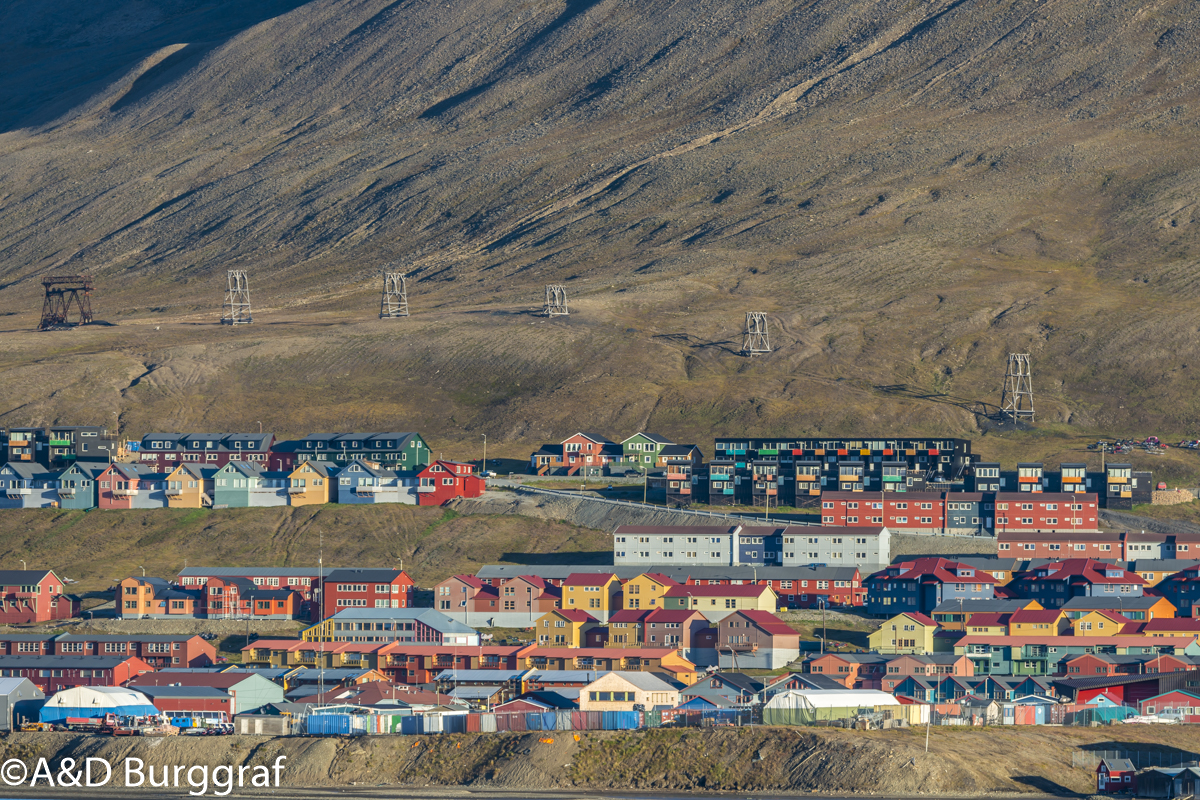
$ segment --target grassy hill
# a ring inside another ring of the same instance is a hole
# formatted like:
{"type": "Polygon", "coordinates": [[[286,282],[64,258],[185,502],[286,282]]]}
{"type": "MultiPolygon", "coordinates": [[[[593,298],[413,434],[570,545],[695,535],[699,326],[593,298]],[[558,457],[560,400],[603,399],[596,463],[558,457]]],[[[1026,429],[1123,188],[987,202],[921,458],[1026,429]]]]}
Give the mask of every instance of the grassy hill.
{"type": "Polygon", "coordinates": [[[325,567],[403,567],[425,588],[453,573],[474,571],[480,564],[558,558],[571,563],[587,562],[601,552],[611,560],[611,539],[607,534],[550,520],[502,516],[459,516],[447,509],[393,505],[372,506],[331,506],[209,510],[162,509],[124,512],[35,510],[0,513],[0,564],[9,569],[20,569],[23,558],[30,568],[53,568],[61,576],[78,580],[77,592],[97,592],[145,566],[146,574],[172,578],[183,566],[316,566],[322,539],[325,567]]]}
{"type": "Polygon", "coordinates": [[[1196,194],[1200,181],[1200,31],[1191,2],[1168,0],[1140,10],[1115,0],[1003,0],[983,6],[947,0],[898,7],[880,0],[737,0],[717,8],[691,0],[543,0],[515,5],[491,0],[129,4],[121,0],[67,0],[0,10],[0,371],[0,423],[117,422],[131,435],[162,429],[241,430],[418,429],[453,446],[556,439],[575,429],[651,430],[704,444],[715,433],[904,431],[978,434],[976,411],[997,403],[1006,352],[1032,352],[1041,420],[1087,432],[1196,435],[1200,326],[1196,194]],[[34,335],[43,275],[79,272],[97,276],[96,315],[118,326],[34,335]],[[216,326],[227,267],[249,269],[256,314],[249,330],[216,326]],[[380,264],[397,261],[412,275],[410,320],[377,321],[380,264]],[[740,326],[748,310],[768,312],[774,353],[752,361],[738,356],[740,326]],[[551,323],[532,316],[547,282],[566,283],[573,315],[551,323]]]}

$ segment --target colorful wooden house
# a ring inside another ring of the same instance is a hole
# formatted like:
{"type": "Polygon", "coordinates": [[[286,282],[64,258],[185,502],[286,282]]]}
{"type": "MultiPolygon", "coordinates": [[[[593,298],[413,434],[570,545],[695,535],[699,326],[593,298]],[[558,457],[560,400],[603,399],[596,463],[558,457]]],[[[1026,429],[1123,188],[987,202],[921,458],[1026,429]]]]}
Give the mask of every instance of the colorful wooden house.
{"type": "Polygon", "coordinates": [[[565,610],[585,610],[601,623],[606,623],[613,612],[619,609],[622,590],[619,578],[614,574],[573,573],[562,583],[561,608],[565,610]]]}
{"type": "Polygon", "coordinates": [[[1060,609],[1049,609],[1043,610],[1023,609],[1013,613],[1009,617],[1009,635],[1022,636],[1065,635],[1071,631],[1071,621],[1065,612],[1060,609]]]}
{"type": "Polygon", "coordinates": [[[132,576],[122,580],[118,585],[114,601],[115,614],[120,618],[129,619],[199,617],[203,606],[203,590],[186,590],[176,586],[161,578],[145,576],[132,576]]]}
{"type": "Polygon", "coordinates": [[[211,507],[213,503],[214,482],[218,467],[187,462],[179,465],[167,475],[167,486],[166,493],[168,506],[172,508],[194,508],[211,507]]]}
{"type": "Polygon", "coordinates": [[[599,434],[579,432],[562,442],[563,457],[562,462],[568,475],[602,476],[609,465],[617,465],[622,457],[622,449],[620,445],[599,434]]]}
{"type": "Polygon", "coordinates": [[[639,432],[620,443],[622,454],[618,464],[626,467],[645,471],[658,464],[659,454],[665,446],[674,444],[671,440],[659,435],[639,432]]]}
{"type": "Polygon", "coordinates": [[[51,508],[59,506],[60,501],[57,491],[57,472],[51,471],[39,464],[32,462],[15,462],[11,461],[0,467],[0,508],[51,508]]]}
{"type": "Polygon", "coordinates": [[[1097,792],[1104,794],[1110,794],[1135,793],[1137,785],[1136,768],[1129,759],[1102,759],[1097,768],[1097,792]]]}
{"type": "Polygon", "coordinates": [[[288,504],[287,484],[288,474],[281,472],[267,472],[255,463],[240,461],[230,461],[214,474],[213,508],[234,508],[284,506],[288,504]]]}
{"type": "Polygon", "coordinates": [[[336,477],[339,467],[333,462],[306,459],[290,472],[288,488],[289,505],[298,506],[325,504],[338,501],[336,477]]]}
{"type": "Polygon", "coordinates": [[[166,474],[155,473],[148,465],[113,462],[98,477],[98,488],[97,507],[102,509],[117,510],[160,508],[167,507],[166,482],[166,474]]]}
{"type": "Polygon", "coordinates": [[[108,464],[101,462],[76,462],[59,473],[57,491],[60,507],[78,510],[88,510],[97,507],[98,495],[98,480],[108,464]]]}
{"type": "Polygon", "coordinates": [[[481,496],[485,488],[485,478],[474,473],[474,465],[461,462],[448,461],[438,459],[417,474],[417,501],[419,505],[442,505],[456,497],[474,498],[481,496]]]}
{"type": "Polygon", "coordinates": [[[663,607],[662,599],[669,588],[679,585],[676,581],[669,577],[660,573],[648,572],[634,577],[626,582],[623,589],[624,609],[643,609],[652,610],[663,607]]]}
{"type": "Polygon", "coordinates": [[[344,504],[372,504],[393,503],[417,505],[417,479],[415,473],[392,470],[370,461],[356,459],[337,471],[337,502],[344,504]]]}
{"type": "Polygon", "coordinates": [[[934,634],[938,631],[939,625],[929,616],[915,612],[910,612],[897,615],[883,622],[879,629],[868,636],[869,647],[873,652],[893,654],[929,654],[935,652],[934,634]]]}
{"type": "Polygon", "coordinates": [[[535,622],[535,629],[539,646],[579,648],[584,646],[586,633],[591,629],[599,627],[599,622],[590,613],[577,609],[556,609],[546,613],[535,622]]]}

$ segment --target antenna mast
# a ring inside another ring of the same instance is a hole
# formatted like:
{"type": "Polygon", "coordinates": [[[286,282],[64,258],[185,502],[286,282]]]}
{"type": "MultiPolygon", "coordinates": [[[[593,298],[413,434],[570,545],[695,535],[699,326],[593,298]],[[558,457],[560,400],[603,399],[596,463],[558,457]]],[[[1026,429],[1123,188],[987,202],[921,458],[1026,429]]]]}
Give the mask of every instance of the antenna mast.
{"type": "Polygon", "coordinates": [[[565,286],[561,285],[546,285],[545,296],[545,300],[543,312],[546,317],[564,316],[569,315],[565,286]]]}
{"type": "Polygon", "coordinates": [[[1001,407],[1001,418],[1007,418],[1014,421],[1023,420],[1034,421],[1033,393],[1031,379],[1031,367],[1029,354],[1010,353],[1002,392],[1001,407]]]}
{"type": "Polygon", "coordinates": [[[749,357],[759,354],[766,354],[772,351],[769,341],[767,321],[765,313],[761,312],[747,312],[743,339],[742,354],[749,357]]]}
{"type": "Polygon", "coordinates": [[[406,275],[399,271],[393,271],[390,264],[383,269],[383,290],[381,304],[380,318],[385,319],[405,317],[409,316],[406,275]]]}
{"type": "Polygon", "coordinates": [[[252,316],[247,274],[242,270],[228,270],[227,275],[227,289],[225,297],[224,312],[221,322],[229,325],[252,324],[252,316]]]}

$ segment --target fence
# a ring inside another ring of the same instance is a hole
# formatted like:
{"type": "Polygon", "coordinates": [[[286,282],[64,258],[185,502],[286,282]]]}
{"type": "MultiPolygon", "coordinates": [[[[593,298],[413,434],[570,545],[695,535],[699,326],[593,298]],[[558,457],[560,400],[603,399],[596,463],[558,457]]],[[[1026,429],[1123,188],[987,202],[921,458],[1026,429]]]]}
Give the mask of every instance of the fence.
{"type": "Polygon", "coordinates": [[[1077,750],[1072,752],[1072,767],[1093,770],[1097,768],[1101,760],[1129,759],[1137,769],[1155,767],[1184,767],[1197,765],[1198,754],[1175,750],[1168,751],[1156,750],[1077,750]]]}
{"type": "MultiPolygon", "coordinates": [[[[950,726],[1027,726],[1040,725],[1077,726],[1112,725],[1137,715],[1137,709],[1125,706],[1100,707],[1080,704],[1020,704],[996,702],[985,704],[910,704],[869,708],[849,707],[812,708],[759,706],[733,709],[671,709],[651,711],[565,711],[489,713],[457,711],[423,714],[400,711],[393,713],[316,713],[295,718],[291,732],[310,735],[352,736],[384,734],[422,735],[444,733],[554,732],[596,730],[614,731],[667,727],[770,726],[832,726],[871,729],[927,725],[950,726]]],[[[1117,755],[1126,751],[1081,751],[1073,757],[1073,766],[1097,765],[1102,758],[1129,758],[1140,766],[1171,766],[1195,760],[1196,756],[1185,752],[1131,751],[1134,755],[1117,755]]],[[[1177,722],[1175,718],[1161,717],[1156,721],[1177,722]]]]}

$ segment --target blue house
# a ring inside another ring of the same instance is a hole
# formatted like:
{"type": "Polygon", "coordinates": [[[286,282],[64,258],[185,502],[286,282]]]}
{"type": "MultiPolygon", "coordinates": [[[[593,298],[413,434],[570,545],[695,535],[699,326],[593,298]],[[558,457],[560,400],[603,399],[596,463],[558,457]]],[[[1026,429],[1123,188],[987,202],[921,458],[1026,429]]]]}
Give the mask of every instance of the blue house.
{"type": "Polygon", "coordinates": [[[59,497],[57,491],[57,471],[50,471],[38,463],[10,462],[0,467],[0,508],[51,508],[59,506],[59,497]]]}
{"type": "Polygon", "coordinates": [[[867,591],[867,610],[869,614],[893,616],[905,612],[917,612],[929,615],[940,605],[948,601],[990,600],[994,598],[994,587],[997,581],[988,571],[978,569],[971,565],[935,557],[925,557],[893,564],[863,580],[867,591]]]}
{"type": "Polygon", "coordinates": [[[61,472],[58,477],[58,497],[62,508],[81,510],[89,510],[97,507],[98,493],[98,477],[106,470],[107,462],[77,462],[61,472]]]}
{"type": "Polygon", "coordinates": [[[417,504],[417,473],[412,471],[399,471],[383,468],[377,462],[355,459],[337,473],[338,483],[337,502],[345,504],[375,504],[386,503],[417,504]]]}

